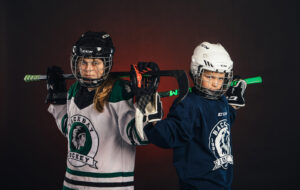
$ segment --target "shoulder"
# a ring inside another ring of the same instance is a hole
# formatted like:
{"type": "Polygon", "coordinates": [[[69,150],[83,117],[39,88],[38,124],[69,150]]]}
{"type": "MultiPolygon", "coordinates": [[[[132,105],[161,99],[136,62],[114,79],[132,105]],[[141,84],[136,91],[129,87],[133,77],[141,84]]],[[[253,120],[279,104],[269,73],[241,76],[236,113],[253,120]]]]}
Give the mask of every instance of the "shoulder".
{"type": "Polygon", "coordinates": [[[74,98],[80,86],[78,81],[76,81],[76,82],[72,84],[68,92],[68,100],[70,100],[73,96],[74,98]]]}
{"type": "Polygon", "coordinates": [[[109,98],[109,102],[113,102],[111,103],[118,102],[124,100],[128,100],[132,98],[133,96],[130,86],[128,82],[120,79],[117,79],[114,84],[112,88],[112,90],[109,98]]]}
{"type": "Polygon", "coordinates": [[[201,96],[200,96],[193,92],[190,92],[186,97],[182,102],[188,105],[193,106],[194,106],[200,103],[200,102],[204,102],[207,100],[201,96]]]}
{"type": "Polygon", "coordinates": [[[199,104],[199,97],[197,97],[197,95],[191,92],[192,93],[188,93],[186,97],[184,99],[177,103],[173,103],[173,104],[170,109],[170,111],[173,110],[178,110],[180,112],[181,112],[180,110],[193,110],[196,105],[199,104]]]}

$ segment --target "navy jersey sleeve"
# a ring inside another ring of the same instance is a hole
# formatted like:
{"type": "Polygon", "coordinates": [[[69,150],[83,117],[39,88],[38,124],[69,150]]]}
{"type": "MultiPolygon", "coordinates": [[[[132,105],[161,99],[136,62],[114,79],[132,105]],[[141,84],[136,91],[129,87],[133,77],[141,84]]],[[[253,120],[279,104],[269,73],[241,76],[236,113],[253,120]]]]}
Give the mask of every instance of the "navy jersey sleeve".
{"type": "Polygon", "coordinates": [[[187,97],[186,99],[176,105],[172,106],[168,115],[166,119],[159,121],[155,126],[151,125],[146,126],[144,130],[150,142],[160,147],[165,148],[172,148],[179,147],[183,145],[188,141],[193,138],[193,127],[195,119],[196,113],[194,106],[186,101],[187,97]]]}
{"type": "Polygon", "coordinates": [[[229,107],[230,119],[230,123],[232,127],[234,120],[235,122],[236,114],[236,110],[230,105],[228,105],[229,107]]]}

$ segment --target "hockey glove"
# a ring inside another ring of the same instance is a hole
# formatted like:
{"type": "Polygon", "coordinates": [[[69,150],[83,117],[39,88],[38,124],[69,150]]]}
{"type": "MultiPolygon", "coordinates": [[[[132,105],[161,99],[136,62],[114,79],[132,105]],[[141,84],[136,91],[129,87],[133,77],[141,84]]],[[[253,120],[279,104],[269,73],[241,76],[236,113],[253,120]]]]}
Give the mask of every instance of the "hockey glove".
{"type": "Polygon", "coordinates": [[[66,103],[67,95],[67,91],[65,79],[63,77],[63,71],[60,67],[54,66],[50,66],[52,67],[48,67],[47,72],[47,89],[48,93],[46,99],[46,103],[57,104],[64,104],[66,103]]]}
{"type": "MultiPolygon", "coordinates": [[[[144,135],[143,130],[144,126],[148,124],[149,123],[158,121],[162,119],[163,115],[163,110],[162,105],[159,94],[157,92],[151,97],[150,98],[150,103],[149,101],[145,107],[145,110],[140,110],[139,102],[137,102],[137,105],[135,117],[135,123],[137,131],[139,135],[142,139],[144,139],[144,135]]],[[[148,101],[149,97],[150,96],[142,96],[139,100],[143,103],[147,101],[148,101]]]]}
{"type": "Polygon", "coordinates": [[[161,120],[163,116],[163,112],[162,105],[160,98],[160,95],[156,92],[152,97],[152,101],[149,102],[146,106],[145,111],[146,121],[149,122],[155,122],[161,120]]]}
{"type": "Polygon", "coordinates": [[[247,86],[247,83],[238,76],[234,76],[233,85],[229,87],[229,88],[226,93],[226,97],[228,101],[229,105],[230,105],[236,108],[237,109],[245,106],[244,93],[247,86]]]}
{"type": "Polygon", "coordinates": [[[133,92],[136,97],[140,97],[146,95],[151,95],[155,93],[157,89],[159,82],[160,78],[159,73],[159,68],[157,64],[153,62],[138,62],[138,64],[136,65],[131,65],[130,76],[130,80],[131,88],[133,92]]]}

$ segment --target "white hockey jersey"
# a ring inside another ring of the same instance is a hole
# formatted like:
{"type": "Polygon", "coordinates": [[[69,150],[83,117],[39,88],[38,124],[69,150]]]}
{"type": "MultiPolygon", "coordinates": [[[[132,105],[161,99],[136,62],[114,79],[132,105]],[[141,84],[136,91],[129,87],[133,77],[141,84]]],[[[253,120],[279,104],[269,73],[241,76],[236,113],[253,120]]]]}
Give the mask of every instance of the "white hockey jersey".
{"type": "Polygon", "coordinates": [[[80,109],[76,103],[75,98],[78,91],[82,88],[78,82],[74,83],[71,87],[68,93],[67,105],[50,105],[48,110],[55,118],[59,129],[68,140],[67,168],[64,181],[64,189],[75,189],[128,190],[133,190],[135,155],[135,145],[144,145],[149,143],[146,141],[142,141],[137,132],[135,126],[135,109],[129,87],[121,80],[116,80],[109,98],[108,104],[104,106],[104,110],[101,114],[95,109],[93,103],[80,109]]]}

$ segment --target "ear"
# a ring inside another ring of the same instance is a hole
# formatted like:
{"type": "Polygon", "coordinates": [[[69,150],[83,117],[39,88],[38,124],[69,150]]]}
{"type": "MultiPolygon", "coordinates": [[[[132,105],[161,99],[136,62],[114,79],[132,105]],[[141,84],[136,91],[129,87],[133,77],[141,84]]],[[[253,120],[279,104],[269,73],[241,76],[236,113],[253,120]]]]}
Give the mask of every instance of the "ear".
{"type": "Polygon", "coordinates": [[[192,80],[194,81],[194,78],[190,70],[189,73],[189,74],[192,80]]]}

